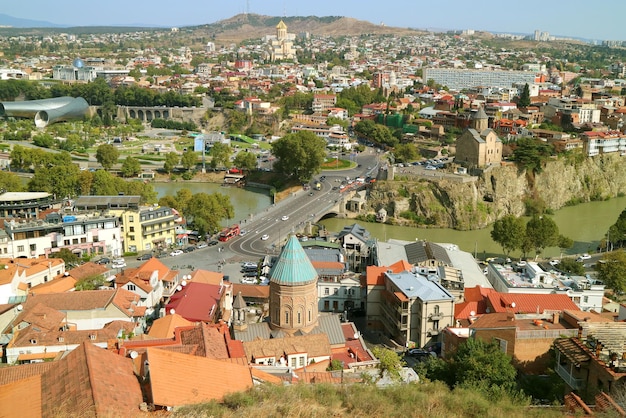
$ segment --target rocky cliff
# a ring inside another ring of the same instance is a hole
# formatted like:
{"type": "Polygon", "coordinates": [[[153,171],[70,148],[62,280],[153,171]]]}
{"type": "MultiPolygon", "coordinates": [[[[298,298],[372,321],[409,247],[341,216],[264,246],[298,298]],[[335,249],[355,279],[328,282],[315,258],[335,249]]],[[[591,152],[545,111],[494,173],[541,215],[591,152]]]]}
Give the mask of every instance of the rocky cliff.
{"type": "Polygon", "coordinates": [[[612,198],[626,193],[626,174],[624,157],[617,155],[604,155],[591,158],[579,159],[560,157],[548,162],[541,173],[535,174],[520,170],[514,165],[503,165],[486,170],[474,181],[461,182],[454,178],[435,180],[413,179],[406,177],[392,181],[377,182],[371,192],[368,200],[369,210],[376,211],[384,206],[393,221],[399,224],[417,222],[421,224],[464,230],[484,228],[506,214],[525,215],[527,204],[543,205],[547,208],[555,210],[569,204],[612,198]]]}

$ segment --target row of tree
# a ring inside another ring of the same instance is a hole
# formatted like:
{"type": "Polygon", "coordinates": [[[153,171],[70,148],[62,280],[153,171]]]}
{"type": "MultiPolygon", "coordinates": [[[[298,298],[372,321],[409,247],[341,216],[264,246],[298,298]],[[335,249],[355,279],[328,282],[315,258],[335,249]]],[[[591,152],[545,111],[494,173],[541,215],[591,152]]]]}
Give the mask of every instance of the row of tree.
{"type": "Polygon", "coordinates": [[[559,234],[559,229],[553,219],[547,216],[534,215],[527,223],[523,218],[512,215],[507,215],[493,223],[491,234],[491,238],[502,247],[504,254],[508,256],[513,252],[517,250],[521,250],[524,257],[533,250],[537,256],[546,248],[556,246],[562,248],[569,248],[573,246],[573,242],[571,239],[559,234]]]}

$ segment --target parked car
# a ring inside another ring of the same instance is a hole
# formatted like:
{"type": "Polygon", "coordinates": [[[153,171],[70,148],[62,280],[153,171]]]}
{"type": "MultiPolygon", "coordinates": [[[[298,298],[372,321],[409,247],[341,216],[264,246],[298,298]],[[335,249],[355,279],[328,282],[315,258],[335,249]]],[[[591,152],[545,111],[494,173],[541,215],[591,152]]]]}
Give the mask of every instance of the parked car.
{"type": "Polygon", "coordinates": [[[243,279],[242,277],[241,283],[246,284],[254,284],[256,283],[256,279],[255,278],[245,277],[243,279]]]}
{"type": "Polygon", "coordinates": [[[549,264],[553,266],[557,266],[560,262],[560,260],[556,259],[551,260],[549,263],[549,264]]]}
{"type": "Polygon", "coordinates": [[[241,265],[243,269],[252,268],[256,269],[258,268],[258,264],[257,263],[249,262],[243,262],[241,265]]]}
{"type": "Polygon", "coordinates": [[[105,257],[104,257],[100,259],[96,261],[95,260],[95,264],[105,265],[110,263],[112,261],[109,258],[105,257]]]}
{"type": "Polygon", "coordinates": [[[150,254],[146,253],[146,254],[141,255],[137,257],[137,261],[138,260],[142,261],[151,259],[153,257],[152,254],[150,254]]]}
{"type": "Polygon", "coordinates": [[[178,256],[183,254],[184,252],[182,250],[178,249],[176,250],[175,250],[171,252],[170,251],[170,256],[178,256]]]}
{"type": "Polygon", "coordinates": [[[209,245],[205,242],[202,242],[198,244],[197,247],[199,249],[207,248],[208,246],[209,245]]]}
{"type": "Polygon", "coordinates": [[[269,239],[269,235],[268,234],[264,234],[261,238],[263,240],[267,240],[269,239]]]}
{"type": "Polygon", "coordinates": [[[122,268],[126,267],[126,263],[125,260],[120,260],[122,261],[114,261],[111,266],[113,268],[122,268]]]}
{"type": "Polygon", "coordinates": [[[220,243],[218,242],[220,241],[214,240],[213,240],[209,242],[208,245],[209,247],[214,246],[220,243]]]}
{"type": "Polygon", "coordinates": [[[196,248],[197,247],[191,246],[184,248],[184,252],[188,253],[193,252],[196,248]]]}

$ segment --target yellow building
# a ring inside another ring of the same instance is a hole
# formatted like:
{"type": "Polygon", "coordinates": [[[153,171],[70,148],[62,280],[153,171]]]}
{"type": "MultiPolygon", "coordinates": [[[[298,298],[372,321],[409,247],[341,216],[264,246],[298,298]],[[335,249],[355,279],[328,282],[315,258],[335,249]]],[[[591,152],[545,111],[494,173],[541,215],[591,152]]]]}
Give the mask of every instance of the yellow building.
{"type": "Polygon", "coordinates": [[[294,59],[296,58],[296,51],[293,45],[293,34],[287,33],[287,25],[281,20],[276,27],[277,33],[275,37],[270,40],[270,49],[271,61],[276,61],[294,59]]]}
{"type": "Polygon", "coordinates": [[[142,252],[165,248],[176,242],[176,221],[179,216],[172,208],[153,206],[140,206],[140,196],[82,196],[76,200],[75,205],[76,210],[105,210],[114,214],[120,218],[124,252],[142,252]]]}

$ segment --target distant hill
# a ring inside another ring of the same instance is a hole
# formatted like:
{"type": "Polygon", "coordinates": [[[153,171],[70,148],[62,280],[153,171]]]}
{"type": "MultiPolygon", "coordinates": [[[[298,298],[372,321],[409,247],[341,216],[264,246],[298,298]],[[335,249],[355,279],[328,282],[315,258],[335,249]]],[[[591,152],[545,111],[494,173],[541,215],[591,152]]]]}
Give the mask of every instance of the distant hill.
{"type": "Polygon", "coordinates": [[[406,35],[420,33],[414,29],[391,27],[346,17],[336,16],[319,17],[315,16],[279,17],[251,14],[240,14],[228,19],[205,25],[190,27],[186,29],[193,29],[207,33],[215,39],[222,42],[239,42],[246,39],[260,38],[266,35],[272,35],[276,33],[276,26],[282,19],[288,27],[288,33],[298,33],[307,32],[314,35],[343,36],[353,36],[365,34],[380,34],[406,35]]]}
{"type": "Polygon", "coordinates": [[[20,28],[57,28],[64,27],[64,25],[55,24],[50,22],[18,18],[13,17],[5,14],[0,14],[0,26],[20,28]]]}

